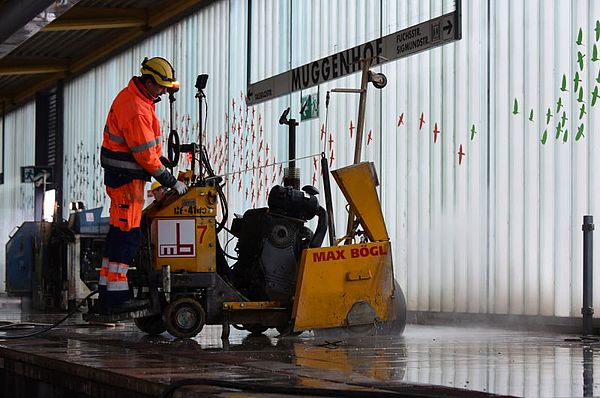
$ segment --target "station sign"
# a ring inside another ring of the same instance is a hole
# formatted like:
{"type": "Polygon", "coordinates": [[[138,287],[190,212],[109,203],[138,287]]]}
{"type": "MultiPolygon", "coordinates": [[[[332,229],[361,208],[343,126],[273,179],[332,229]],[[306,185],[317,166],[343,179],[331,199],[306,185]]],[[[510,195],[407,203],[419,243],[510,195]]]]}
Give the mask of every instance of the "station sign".
{"type": "Polygon", "coordinates": [[[372,66],[402,58],[446,44],[461,39],[461,14],[459,6],[455,11],[368,42],[327,57],[312,62],[272,77],[249,85],[247,92],[247,105],[254,105],[295,91],[302,90],[361,71],[360,59],[372,59],[372,66]]]}

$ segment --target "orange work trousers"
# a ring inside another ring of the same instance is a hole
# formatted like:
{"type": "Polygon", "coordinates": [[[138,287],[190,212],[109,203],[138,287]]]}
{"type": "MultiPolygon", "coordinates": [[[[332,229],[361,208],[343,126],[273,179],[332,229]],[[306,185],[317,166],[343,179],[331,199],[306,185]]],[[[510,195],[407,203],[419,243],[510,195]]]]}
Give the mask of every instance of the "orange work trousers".
{"type": "Polygon", "coordinates": [[[137,179],[135,179],[130,182],[116,188],[106,187],[106,190],[111,200],[110,207],[110,225],[117,227],[122,231],[129,231],[140,226],[142,212],[144,204],[144,193],[145,181],[137,179]]]}

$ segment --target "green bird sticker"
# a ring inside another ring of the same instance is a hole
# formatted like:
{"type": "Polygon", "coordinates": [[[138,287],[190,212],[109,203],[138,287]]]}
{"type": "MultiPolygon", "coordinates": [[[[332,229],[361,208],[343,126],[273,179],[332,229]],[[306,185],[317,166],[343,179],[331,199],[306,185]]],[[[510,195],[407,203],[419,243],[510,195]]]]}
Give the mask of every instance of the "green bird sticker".
{"type": "Polygon", "coordinates": [[[600,96],[598,93],[598,86],[595,86],[595,87],[592,93],[592,104],[591,102],[592,107],[595,106],[597,100],[600,96]]]}
{"type": "Polygon", "coordinates": [[[577,42],[578,45],[582,45],[583,41],[583,33],[582,28],[580,28],[578,33],[577,42]]]}
{"type": "Polygon", "coordinates": [[[513,108],[513,112],[511,112],[515,115],[517,115],[519,112],[518,107],[519,109],[517,98],[514,99],[513,108]]]}
{"type": "Polygon", "coordinates": [[[592,56],[591,61],[595,62],[599,60],[598,55],[598,49],[596,44],[594,44],[593,47],[592,56]]]}
{"type": "Polygon", "coordinates": [[[585,125],[582,123],[578,128],[577,134],[575,140],[576,138],[576,142],[577,141],[583,137],[584,137],[584,133],[585,125]]]}
{"type": "Polygon", "coordinates": [[[541,141],[542,144],[545,144],[547,140],[547,129],[545,129],[542,136],[541,141]]]}
{"type": "Polygon", "coordinates": [[[600,83],[600,69],[598,73],[598,74],[595,80],[596,80],[597,83],[600,83]]]}
{"type": "Polygon", "coordinates": [[[564,127],[566,123],[566,122],[568,119],[566,115],[566,111],[563,111],[563,113],[561,119],[561,123],[562,127],[564,127]]]}
{"type": "Polygon", "coordinates": [[[574,92],[577,92],[579,88],[579,84],[581,81],[579,73],[576,70],[575,74],[575,78],[573,79],[574,83],[574,92]]]}
{"type": "Polygon", "coordinates": [[[556,127],[556,130],[555,139],[558,140],[560,136],[560,134],[562,131],[562,127],[560,122],[559,122],[556,127]]]}
{"type": "Polygon", "coordinates": [[[564,92],[566,92],[568,90],[567,85],[567,81],[566,74],[563,74],[561,86],[560,90],[564,92]]]}
{"type": "Polygon", "coordinates": [[[529,114],[529,118],[528,119],[533,122],[534,120],[534,113],[533,109],[531,109],[529,114]]]}
{"type": "Polygon", "coordinates": [[[580,108],[579,116],[579,120],[581,120],[585,114],[587,114],[585,106],[585,103],[583,103],[580,108]]]}
{"type": "Polygon", "coordinates": [[[474,124],[473,124],[470,131],[471,133],[471,139],[470,137],[471,141],[472,141],[477,133],[476,129],[474,124]]]}
{"type": "Polygon", "coordinates": [[[568,140],[568,130],[567,128],[564,132],[563,137],[563,143],[566,143],[568,140]]]}
{"type": "Polygon", "coordinates": [[[557,106],[555,113],[559,113],[561,108],[563,107],[562,101],[562,97],[559,97],[559,98],[556,104],[557,106]]]}
{"type": "Polygon", "coordinates": [[[594,31],[595,29],[596,38],[596,42],[600,40],[600,20],[599,22],[597,19],[596,24],[594,31]]]}
{"type": "Polygon", "coordinates": [[[579,92],[578,99],[576,100],[580,103],[583,103],[584,101],[584,96],[583,87],[580,87],[579,92]]]}
{"type": "Polygon", "coordinates": [[[551,108],[548,108],[546,115],[546,124],[549,124],[551,117],[553,116],[551,112],[551,108]]]}
{"type": "Polygon", "coordinates": [[[577,62],[581,71],[583,71],[584,65],[584,59],[585,55],[579,51],[578,52],[578,57],[577,62]]]}

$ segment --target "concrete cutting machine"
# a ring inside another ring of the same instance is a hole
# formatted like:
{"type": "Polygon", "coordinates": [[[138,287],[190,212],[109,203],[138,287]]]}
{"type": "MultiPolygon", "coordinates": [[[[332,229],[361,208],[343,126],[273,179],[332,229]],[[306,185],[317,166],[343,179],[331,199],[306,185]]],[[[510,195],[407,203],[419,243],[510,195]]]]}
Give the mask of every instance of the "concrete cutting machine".
{"type": "Polygon", "coordinates": [[[181,197],[172,191],[146,208],[143,215],[144,242],[129,277],[131,286],[138,298],[149,298],[152,307],[131,313],[108,315],[84,314],[87,320],[110,322],[133,318],[139,329],[150,334],[159,334],[165,331],[176,337],[189,338],[199,333],[205,325],[223,324],[223,337],[228,337],[230,325],[258,334],[275,327],[280,334],[298,333],[307,330],[327,332],[332,328],[350,335],[401,334],[405,326],[406,310],[404,295],[393,275],[392,250],[376,190],[377,177],[372,163],[364,162],[331,172],[364,229],[360,243],[322,246],[327,229],[327,212],[319,205],[316,188],[307,185],[302,191],[278,185],[271,188],[267,207],[251,209],[233,219],[229,232],[237,238],[236,255],[230,266],[219,241],[218,232],[226,228],[217,218],[219,204],[227,215],[223,192],[217,178],[207,178],[204,184],[192,183],[187,193],[181,197]],[[305,225],[316,216],[319,220],[314,232],[305,225]]]}
{"type": "Polygon", "coordinates": [[[223,324],[223,338],[228,336],[230,325],[258,334],[275,327],[280,334],[298,333],[305,330],[324,331],[331,328],[350,334],[366,335],[387,333],[402,334],[406,320],[406,306],[403,293],[394,278],[392,264],[392,249],[376,191],[377,177],[372,163],[363,162],[331,172],[364,230],[359,243],[321,247],[327,228],[327,212],[319,205],[316,188],[307,185],[302,191],[277,185],[271,189],[267,207],[247,210],[244,214],[233,219],[229,232],[237,238],[236,257],[231,267],[219,242],[218,231],[226,228],[217,216],[219,204],[227,212],[221,184],[192,184],[185,195],[179,196],[173,191],[146,208],[143,215],[144,242],[129,277],[131,286],[138,298],[150,298],[151,307],[130,313],[109,315],[84,314],[87,320],[110,322],[132,318],[141,330],[150,334],[160,334],[166,330],[175,337],[194,337],[206,325],[223,324]],[[314,233],[305,224],[316,216],[319,220],[314,233]]]}
{"type": "Polygon", "coordinates": [[[355,335],[402,334],[406,320],[406,306],[403,292],[394,278],[391,246],[376,189],[378,182],[374,165],[369,162],[360,162],[331,172],[350,206],[349,233],[337,241],[330,221],[333,214],[329,189],[329,172],[324,154],[322,160],[327,209],[320,206],[316,187],[306,186],[300,190],[287,184],[273,186],[268,197],[268,207],[251,209],[233,218],[231,227],[227,228],[228,208],[222,179],[214,173],[202,144],[179,144],[178,133],[172,129],[168,144],[169,161],[173,167],[177,164],[181,152],[189,153],[192,159],[191,170],[178,176],[190,186],[188,192],[180,197],[173,190],[144,209],[142,223],[142,247],[127,278],[137,299],[150,299],[150,308],[129,313],[112,315],[84,314],[85,320],[108,322],[133,319],[138,328],[151,335],[168,332],[177,338],[195,337],[206,325],[223,325],[223,338],[228,338],[231,326],[257,334],[274,327],[282,336],[312,330],[317,334],[355,335]],[[218,239],[226,232],[236,239],[235,256],[226,254],[218,239]],[[306,223],[316,217],[318,221],[314,232],[306,223]],[[329,246],[322,246],[329,225],[329,246]]]}

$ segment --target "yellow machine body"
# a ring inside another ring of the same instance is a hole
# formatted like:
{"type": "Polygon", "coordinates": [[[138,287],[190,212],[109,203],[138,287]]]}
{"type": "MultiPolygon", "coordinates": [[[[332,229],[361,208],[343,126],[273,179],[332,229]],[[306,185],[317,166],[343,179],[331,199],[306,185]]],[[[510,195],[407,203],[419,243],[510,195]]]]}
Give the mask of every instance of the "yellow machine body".
{"type": "Polygon", "coordinates": [[[146,208],[146,214],[151,222],[150,229],[155,271],[160,271],[166,265],[170,266],[171,272],[216,272],[216,251],[217,239],[216,235],[217,193],[213,187],[191,187],[185,195],[179,196],[174,194],[164,198],[164,203],[146,208]]]}
{"type": "Polygon", "coordinates": [[[346,199],[359,219],[370,242],[366,243],[307,249],[303,251],[299,270],[292,316],[295,331],[324,328],[345,327],[396,320],[397,311],[394,299],[395,285],[393,272],[391,248],[376,188],[378,182],[373,163],[363,162],[358,164],[331,171],[346,199]]]}
{"type": "Polygon", "coordinates": [[[378,195],[376,189],[378,185],[378,181],[375,168],[372,162],[362,162],[357,164],[338,169],[331,172],[345,197],[351,207],[356,213],[370,241],[387,241],[389,239],[378,195]]]}
{"type": "Polygon", "coordinates": [[[371,323],[375,321],[381,322],[390,320],[394,313],[391,308],[394,291],[394,280],[392,270],[391,248],[389,242],[375,242],[371,243],[311,249],[304,250],[301,261],[293,309],[294,331],[313,329],[340,327],[371,323]],[[356,317],[352,322],[351,310],[356,303],[367,303],[374,311],[375,319],[369,314],[363,314],[369,318],[356,317]]]}

